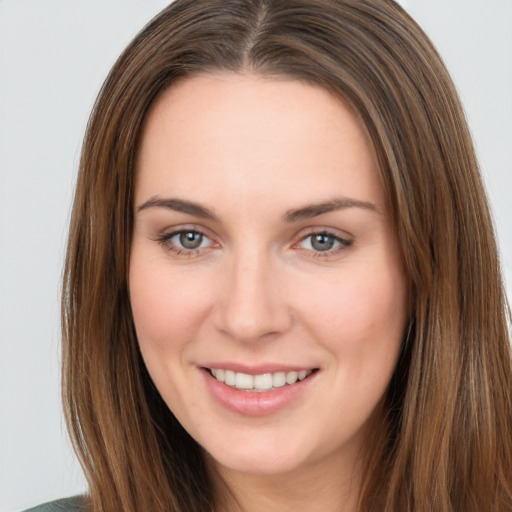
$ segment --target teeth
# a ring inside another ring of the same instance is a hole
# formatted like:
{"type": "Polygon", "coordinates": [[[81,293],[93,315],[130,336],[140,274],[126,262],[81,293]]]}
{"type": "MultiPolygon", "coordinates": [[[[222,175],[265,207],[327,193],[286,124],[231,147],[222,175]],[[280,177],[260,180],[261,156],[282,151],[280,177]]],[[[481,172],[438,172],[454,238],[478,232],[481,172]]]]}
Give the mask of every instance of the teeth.
{"type": "Polygon", "coordinates": [[[235,372],[228,370],[227,369],[224,373],[224,381],[227,385],[234,386],[235,386],[236,380],[235,372]]]}
{"type": "Polygon", "coordinates": [[[211,368],[211,373],[217,380],[237,389],[243,390],[266,391],[275,388],[279,388],[287,385],[291,385],[303,380],[312,373],[312,370],[307,370],[269,373],[256,375],[251,375],[239,372],[228,370],[211,368]]]}
{"type": "Polygon", "coordinates": [[[253,385],[254,388],[260,390],[268,390],[272,388],[273,384],[273,379],[272,374],[268,373],[266,374],[256,375],[254,376],[253,385]]]}
{"type": "Polygon", "coordinates": [[[272,378],[273,383],[273,387],[276,388],[284,386],[286,383],[286,373],[284,372],[277,372],[273,374],[273,380],[272,378]]]}
{"type": "Polygon", "coordinates": [[[298,377],[298,372],[297,372],[291,371],[293,372],[288,372],[285,377],[285,380],[288,385],[293,384],[297,381],[298,377]]]}
{"type": "Polygon", "coordinates": [[[237,372],[235,376],[235,387],[238,389],[253,389],[253,385],[254,377],[251,375],[246,374],[237,372]]]}

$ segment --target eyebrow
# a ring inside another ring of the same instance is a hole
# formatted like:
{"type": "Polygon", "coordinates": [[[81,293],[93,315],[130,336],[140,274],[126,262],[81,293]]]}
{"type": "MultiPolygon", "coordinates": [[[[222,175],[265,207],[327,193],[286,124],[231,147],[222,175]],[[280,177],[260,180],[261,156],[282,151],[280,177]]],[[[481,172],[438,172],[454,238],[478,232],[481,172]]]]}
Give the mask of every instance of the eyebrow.
{"type": "MultiPolygon", "coordinates": [[[[372,203],[349,198],[338,198],[333,200],[307,205],[297,209],[288,210],[282,217],[283,221],[289,223],[314,217],[331,212],[351,208],[360,208],[379,213],[378,207],[372,203]]],[[[154,207],[164,208],[189,214],[201,218],[212,220],[217,220],[216,216],[211,210],[196,203],[182,199],[170,198],[160,198],[157,196],[153,196],[137,208],[137,212],[154,207]]]]}
{"type": "Polygon", "coordinates": [[[360,208],[378,213],[380,213],[379,209],[376,205],[372,203],[349,198],[338,198],[329,201],[308,205],[304,207],[287,211],[282,218],[285,222],[294,222],[305,219],[313,218],[320,215],[331,212],[351,208],[360,208]]]}
{"type": "Polygon", "coordinates": [[[157,207],[165,208],[189,214],[201,218],[216,220],[216,216],[211,210],[191,201],[173,198],[160,198],[155,195],[138,207],[137,212],[150,208],[157,207]]]}

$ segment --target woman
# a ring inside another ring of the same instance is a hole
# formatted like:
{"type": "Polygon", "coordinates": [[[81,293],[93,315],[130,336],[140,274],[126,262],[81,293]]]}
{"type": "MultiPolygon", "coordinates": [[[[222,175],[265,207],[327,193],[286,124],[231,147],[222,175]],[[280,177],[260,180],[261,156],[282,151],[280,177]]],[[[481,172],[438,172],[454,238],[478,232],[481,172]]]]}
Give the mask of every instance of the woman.
{"type": "Polygon", "coordinates": [[[511,366],[506,309],[493,230],[470,138],[454,87],[438,55],[419,27],[393,1],[176,0],[140,33],[115,64],[98,98],[85,139],[70,232],[64,288],[64,398],[69,428],[90,485],[90,496],[65,505],[97,511],[226,511],[230,510],[447,511],[512,511],[511,366]]]}

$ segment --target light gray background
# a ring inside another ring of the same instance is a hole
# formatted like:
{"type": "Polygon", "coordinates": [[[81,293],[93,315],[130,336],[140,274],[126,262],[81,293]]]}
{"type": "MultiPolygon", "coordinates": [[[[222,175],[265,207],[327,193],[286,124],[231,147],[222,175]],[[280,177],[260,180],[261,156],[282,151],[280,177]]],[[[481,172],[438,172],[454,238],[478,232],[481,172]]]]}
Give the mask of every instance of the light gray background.
{"type": "MultiPolygon", "coordinates": [[[[81,142],[88,115],[99,87],[118,54],[141,27],[166,4],[163,0],[0,0],[0,512],[15,512],[44,501],[77,493],[85,489],[84,479],[71,451],[64,430],[59,399],[59,322],[58,297],[66,230],[81,142]]],[[[495,215],[510,298],[512,287],[512,230],[510,198],[512,187],[512,0],[402,0],[403,4],[428,32],[443,55],[460,91],[474,136],[495,215]]]]}

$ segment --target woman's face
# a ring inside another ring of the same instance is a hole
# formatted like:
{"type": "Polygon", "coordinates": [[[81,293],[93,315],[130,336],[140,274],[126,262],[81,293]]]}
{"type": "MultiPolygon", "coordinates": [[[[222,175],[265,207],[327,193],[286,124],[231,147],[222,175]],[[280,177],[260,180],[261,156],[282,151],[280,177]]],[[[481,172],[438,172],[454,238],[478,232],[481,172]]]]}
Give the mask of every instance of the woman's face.
{"type": "Polygon", "coordinates": [[[324,90],[292,80],[271,80],[256,76],[225,73],[188,78],[163,93],[152,106],[145,122],[136,166],[135,221],[129,281],[134,320],[143,358],[156,387],[181,424],[216,460],[220,468],[255,474],[275,474],[325,464],[353,464],[364,444],[370,419],[382,399],[397,361],[406,320],[407,286],[397,238],[389,219],[373,153],[357,118],[345,105],[324,90]]]}

